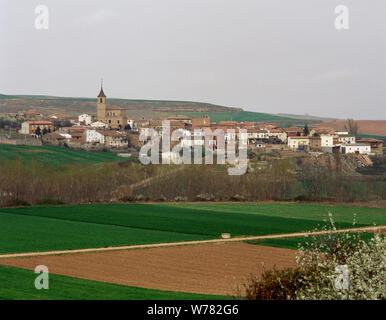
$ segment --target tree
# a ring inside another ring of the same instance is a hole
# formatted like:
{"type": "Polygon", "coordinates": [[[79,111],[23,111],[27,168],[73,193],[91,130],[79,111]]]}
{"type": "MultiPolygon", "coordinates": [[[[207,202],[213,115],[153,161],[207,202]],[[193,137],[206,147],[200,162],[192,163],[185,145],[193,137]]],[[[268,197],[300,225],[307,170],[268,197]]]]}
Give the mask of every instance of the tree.
{"type": "Polygon", "coordinates": [[[345,130],[349,132],[349,134],[355,135],[356,136],[358,132],[359,128],[359,127],[356,121],[353,120],[355,119],[347,119],[347,123],[345,125],[345,130]]]}
{"type": "Polygon", "coordinates": [[[48,132],[47,128],[44,128],[42,132],[42,135],[44,135],[48,133],[48,132]]]}
{"type": "Polygon", "coordinates": [[[310,132],[307,124],[305,124],[303,131],[303,135],[306,136],[308,136],[310,132]]]}

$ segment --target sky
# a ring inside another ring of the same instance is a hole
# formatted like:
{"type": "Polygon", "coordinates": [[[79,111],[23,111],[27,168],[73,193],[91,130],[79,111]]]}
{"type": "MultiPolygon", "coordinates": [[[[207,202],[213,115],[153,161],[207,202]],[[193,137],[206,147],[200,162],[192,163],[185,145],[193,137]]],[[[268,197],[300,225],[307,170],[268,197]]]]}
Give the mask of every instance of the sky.
{"type": "Polygon", "coordinates": [[[386,120],[386,0],[290,0],[65,0],[0,0],[0,94],[30,94],[72,97],[95,97],[99,92],[101,77],[104,82],[104,90],[108,98],[175,100],[197,101],[242,108],[249,111],[274,113],[306,114],[327,117],[386,120]],[[335,29],[335,21],[338,16],[334,10],[339,5],[345,5],[349,11],[349,29],[335,29]],[[34,22],[40,14],[34,11],[39,4],[48,8],[48,29],[37,29],[34,22]]]}

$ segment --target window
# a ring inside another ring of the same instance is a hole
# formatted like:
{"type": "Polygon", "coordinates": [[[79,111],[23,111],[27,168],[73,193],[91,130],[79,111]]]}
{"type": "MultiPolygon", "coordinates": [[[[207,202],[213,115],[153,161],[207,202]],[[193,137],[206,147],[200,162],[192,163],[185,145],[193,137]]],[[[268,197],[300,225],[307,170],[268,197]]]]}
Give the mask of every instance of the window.
{"type": "Polygon", "coordinates": [[[103,99],[101,97],[100,99],[100,103],[102,103],[103,99]]]}
{"type": "Polygon", "coordinates": [[[111,124],[111,120],[109,120],[110,125],[111,124]]]}

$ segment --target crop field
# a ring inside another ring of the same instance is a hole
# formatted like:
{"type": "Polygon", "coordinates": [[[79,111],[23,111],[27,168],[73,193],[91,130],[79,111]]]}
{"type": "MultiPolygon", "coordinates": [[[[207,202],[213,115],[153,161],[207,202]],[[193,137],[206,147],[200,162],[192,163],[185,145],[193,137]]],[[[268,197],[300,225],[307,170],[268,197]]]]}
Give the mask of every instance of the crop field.
{"type": "Polygon", "coordinates": [[[0,258],[0,264],[32,270],[38,265],[46,265],[49,269],[50,273],[91,280],[119,284],[128,286],[177,292],[186,292],[227,296],[240,296],[239,288],[252,273],[261,273],[264,268],[286,268],[295,266],[295,251],[286,249],[254,245],[238,242],[233,243],[223,243],[168,247],[158,247],[134,250],[124,250],[105,252],[92,252],[60,255],[34,256],[18,258],[0,258]]]}
{"type": "Polygon", "coordinates": [[[112,162],[121,160],[123,159],[110,152],[94,152],[71,150],[60,147],[44,145],[42,146],[10,145],[0,144],[0,162],[7,160],[15,160],[20,157],[23,160],[28,162],[34,159],[39,162],[47,164],[51,166],[56,167],[64,163],[68,164],[69,163],[74,162],[82,164],[105,162],[112,162]]]}
{"type": "Polygon", "coordinates": [[[353,214],[356,213],[356,227],[376,225],[386,225],[386,215],[383,209],[345,207],[343,206],[332,207],[324,205],[300,204],[258,204],[216,203],[214,204],[109,204],[39,207],[0,208],[0,253],[11,253],[90,248],[113,246],[212,239],[220,238],[222,232],[230,232],[233,237],[291,233],[311,230],[324,224],[328,212],[332,211],[337,228],[352,228],[353,214]]]}
{"type": "MultiPolygon", "coordinates": [[[[296,250],[299,248],[299,244],[303,247],[307,247],[310,242],[313,241],[318,241],[319,238],[322,238],[322,236],[316,236],[314,237],[316,238],[312,239],[309,237],[293,237],[289,238],[271,239],[264,239],[253,241],[247,241],[247,243],[272,247],[284,248],[296,250]]],[[[374,234],[372,233],[359,233],[359,237],[366,242],[369,241],[373,238],[374,234]]]]}
{"type": "Polygon", "coordinates": [[[127,286],[116,284],[82,279],[54,274],[50,274],[50,286],[49,290],[36,290],[34,286],[36,275],[33,271],[14,267],[0,265],[0,300],[4,299],[11,300],[22,300],[26,299],[31,300],[54,300],[58,299],[73,300],[96,300],[100,299],[109,300],[146,300],[169,299],[176,300],[193,299],[191,300],[229,299],[229,297],[222,296],[166,291],[127,286]]]}

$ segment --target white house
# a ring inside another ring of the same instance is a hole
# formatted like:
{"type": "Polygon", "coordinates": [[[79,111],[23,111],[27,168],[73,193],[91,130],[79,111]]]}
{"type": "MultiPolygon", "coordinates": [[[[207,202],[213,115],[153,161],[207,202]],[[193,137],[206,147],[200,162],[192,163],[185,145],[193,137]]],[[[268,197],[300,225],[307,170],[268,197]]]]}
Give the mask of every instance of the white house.
{"type": "Polygon", "coordinates": [[[287,141],[287,134],[283,129],[279,128],[272,128],[274,129],[270,129],[268,135],[270,137],[276,137],[282,141],[284,143],[288,142],[287,141]]]}
{"type": "Polygon", "coordinates": [[[131,128],[135,127],[134,126],[134,122],[135,120],[131,118],[127,118],[127,124],[130,125],[131,128]]]}
{"type": "Polygon", "coordinates": [[[308,147],[310,143],[310,141],[309,137],[301,136],[290,136],[289,138],[288,136],[287,143],[288,147],[295,149],[303,148],[304,149],[308,147]]]}
{"type": "Polygon", "coordinates": [[[355,144],[356,140],[354,135],[338,135],[338,139],[339,143],[348,144],[355,144]]]}
{"type": "Polygon", "coordinates": [[[96,130],[86,130],[84,131],[85,139],[86,143],[94,143],[105,144],[105,136],[96,130]]]}
{"type": "Polygon", "coordinates": [[[320,136],[321,138],[321,145],[322,149],[324,147],[332,147],[333,145],[333,136],[331,135],[322,135],[320,136]]]}
{"type": "Polygon", "coordinates": [[[92,121],[92,116],[87,114],[81,114],[83,115],[79,115],[78,118],[79,123],[84,124],[88,126],[89,125],[91,125],[92,121]]]}
{"type": "Polygon", "coordinates": [[[107,124],[101,121],[97,121],[90,124],[90,126],[94,128],[107,128],[108,126],[107,124]]]}
{"type": "Polygon", "coordinates": [[[370,154],[371,152],[371,146],[366,144],[342,144],[340,148],[341,148],[342,155],[343,154],[353,153],[366,154],[370,154]]]}

